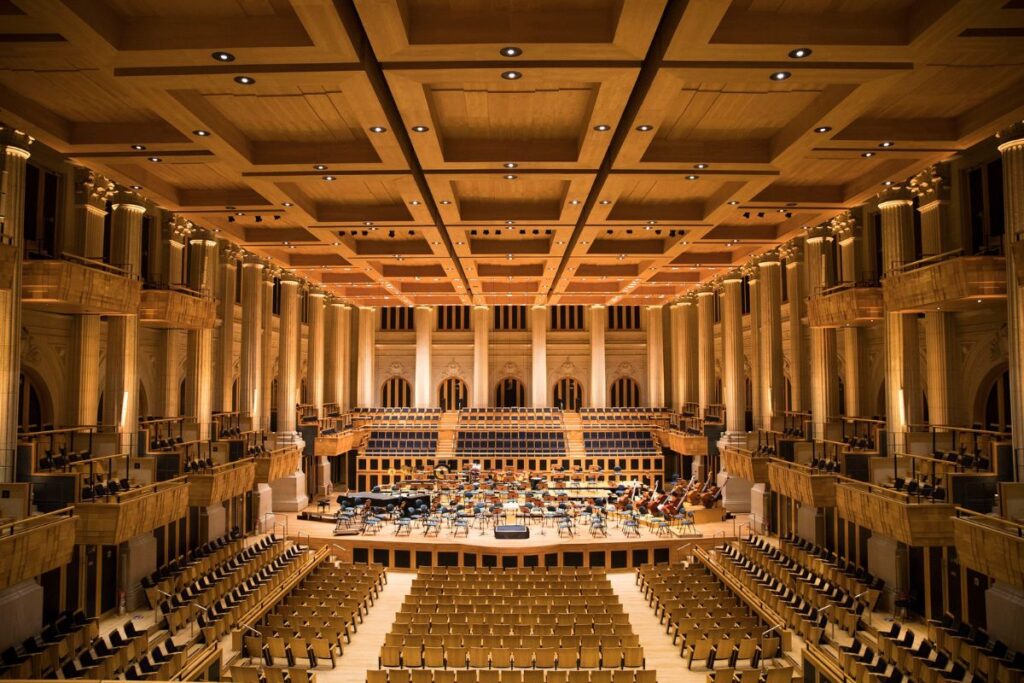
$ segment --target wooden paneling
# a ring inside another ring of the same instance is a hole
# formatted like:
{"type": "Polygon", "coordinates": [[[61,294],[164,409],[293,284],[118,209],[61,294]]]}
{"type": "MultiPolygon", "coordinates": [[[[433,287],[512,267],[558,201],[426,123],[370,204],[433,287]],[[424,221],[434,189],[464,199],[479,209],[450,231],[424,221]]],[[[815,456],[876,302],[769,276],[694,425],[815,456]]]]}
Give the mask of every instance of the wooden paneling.
{"type": "Polygon", "coordinates": [[[210,474],[194,474],[189,476],[189,493],[188,504],[192,506],[205,507],[222,502],[251,490],[255,479],[255,464],[252,458],[242,460],[214,467],[210,474]]]}
{"type": "Polygon", "coordinates": [[[749,450],[727,447],[720,451],[725,470],[731,474],[755,483],[768,483],[769,457],[755,457],[749,450]]]}
{"type": "Polygon", "coordinates": [[[137,312],[140,300],[141,283],[117,273],[61,259],[49,260],[28,260],[24,262],[22,281],[22,301],[24,305],[60,313],[81,314],[124,315],[137,312]]]}
{"type": "Polygon", "coordinates": [[[26,519],[0,528],[0,590],[67,564],[71,559],[74,548],[76,523],[70,508],[60,511],[26,519]]]}
{"type": "Polygon", "coordinates": [[[367,438],[368,432],[361,430],[351,430],[336,434],[316,436],[314,447],[314,456],[332,456],[359,449],[367,438]]]}
{"type": "Polygon", "coordinates": [[[963,564],[993,579],[1011,584],[1020,590],[1024,590],[1024,538],[1021,534],[1024,529],[1019,525],[995,518],[974,514],[953,518],[952,524],[958,560],[963,564]]]}
{"type": "Polygon", "coordinates": [[[878,287],[853,287],[826,294],[809,296],[807,300],[807,313],[809,325],[813,327],[840,327],[848,325],[865,325],[880,320],[883,313],[883,300],[882,289],[878,287]]]}
{"type": "Polygon", "coordinates": [[[145,487],[112,497],[109,502],[78,503],[75,507],[77,518],[76,544],[115,545],[184,517],[189,503],[189,486],[182,478],[145,487]]]}
{"type": "Polygon", "coordinates": [[[688,434],[674,430],[663,429],[656,431],[656,435],[663,447],[666,447],[678,453],[695,456],[704,456],[708,454],[708,440],[706,436],[688,434]]]}
{"type": "Polygon", "coordinates": [[[292,446],[274,450],[269,456],[262,456],[254,458],[255,470],[255,483],[269,483],[299,470],[301,463],[301,453],[297,447],[292,446]]]}
{"type": "Polygon", "coordinates": [[[186,293],[172,290],[147,290],[142,292],[139,314],[140,323],[152,327],[179,329],[194,329],[211,328],[215,326],[217,305],[213,298],[201,297],[186,293]]]}
{"type": "Polygon", "coordinates": [[[950,520],[955,507],[950,504],[926,503],[909,503],[906,495],[869,485],[849,482],[845,482],[836,486],[836,506],[841,517],[853,521],[876,532],[908,545],[925,547],[954,545],[953,527],[950,520]]]}
{"type": "Polygon", "coordinates": [[[836,505],[836,486],[837,478],[833,475],[815,474],[813,470],[804,466],[773,460],[768,464],[768,478],[772,489],[779,493],[803,504],[818,507],[832,507],[836,505]]]}
{"type": "Polygon", "coordinates": [[[883,294],[887,310],[905,312],[922,312],[933,311],[937,308],[969,308],[977,305],[978,300],[1006,298],[1006,258],[990,256],[963,256],[889,275],[883,281],[883,294]]]}

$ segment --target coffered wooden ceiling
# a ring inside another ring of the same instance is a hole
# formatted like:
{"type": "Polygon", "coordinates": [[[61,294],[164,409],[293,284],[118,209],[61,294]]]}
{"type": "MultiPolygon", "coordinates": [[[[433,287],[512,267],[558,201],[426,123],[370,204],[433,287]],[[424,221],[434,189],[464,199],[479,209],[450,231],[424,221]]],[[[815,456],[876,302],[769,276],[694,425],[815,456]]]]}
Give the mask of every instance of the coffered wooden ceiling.
{"type": "Polygon", "coordinates": [[[734,265],[879,192],[883,180],[900,180],[981,140],[1024,115],[1024,2],[1017,0],[147,0],[0,0],[0,119],[23,128],[49,146],[175,210],[361,305],[426,304],[665,303],[734,265]],[[797,48],[812,49],[802,59],[789,56],[797,48]]]}

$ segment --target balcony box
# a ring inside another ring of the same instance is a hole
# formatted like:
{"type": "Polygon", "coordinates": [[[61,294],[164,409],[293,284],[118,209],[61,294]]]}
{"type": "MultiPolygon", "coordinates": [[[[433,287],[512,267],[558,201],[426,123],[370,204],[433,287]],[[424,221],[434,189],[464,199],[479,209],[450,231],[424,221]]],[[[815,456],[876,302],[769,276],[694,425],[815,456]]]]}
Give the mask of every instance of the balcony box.
{"type": "Polygon", "coordinates": [[[883,281],[883,294],[886,307],[889,311],[908,313],[942,310],[962,310],[976,306],[980,301],[1005,299],[1007,291],[1006,262],[1003,256],[963,256],[956,252],[931,257],[909,264],[887,275],[883,281]]]}
{"type": "Polygon", "coordinates": [[[809,326],[814,327],[836,328],[841,327],[866,325],[880,320],[883,314],[883,297],[881,288],[873,284],[861,283],[846,283],[830,288],[809,297],[807,301],[807,311],[809,326]]]}
{"type": "Polygon", "coordinates": [[[58,313],[123,316],[136,313],[140,303],[141,283],[121,270],[101,262],[68,255],[58,259],[36,260],[26,260],[23,265],[22,282],[22,301],[25,306],[58,313]]]}
{"type": "Polygon", "coordinates": [[[167,289],[143,289],[139,309],[139,320],[141,324],[152,327],[175,329],[196,329],[213,328],[216,324],[216,302],[213,298],[201,296],[191,290],[171,288],[167,289]]]}

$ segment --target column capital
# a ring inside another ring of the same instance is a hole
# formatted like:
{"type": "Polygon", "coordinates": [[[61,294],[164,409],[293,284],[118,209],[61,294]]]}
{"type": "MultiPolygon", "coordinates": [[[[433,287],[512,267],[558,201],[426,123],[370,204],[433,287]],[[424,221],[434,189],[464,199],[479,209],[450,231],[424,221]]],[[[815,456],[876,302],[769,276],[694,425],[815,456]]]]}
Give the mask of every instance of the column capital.
{"type": "Polygon", "coordinates": [[[332,294],[327,294],[326,305],[338,307],[343,309],[347,309],[348,307],[346,303],[343,299],[332,294]]]}
{"type": "Polygon", "coordinates": [[[760,268],[766,268],[770,266],[777,266],[781,264],[781,246],[780,248],[771,250],[760,255],[755,259],[756,265],[760,268]]]}
{"type": "Polygon", "coordinates": [[[760,269],[758,266],[758,260],[756,257],[752,257],[744,264],[737,269],[741,275],[747,277],[752,285],[759,277],[760,273],[760,269]]]}
{"type": "Polygon", "coordinates": [[[592,309],[604,309],[608,307],[604,304],[593,304],[589,307],[592,309]]]}
{"type": "Polygon", "coordinates": [[[888,207],[904,205],[910,206],[913,202],[913,196],[908,187],[907,183],[895,183],[888,186],[877,195],[878,199],[878,206],[880,209],[888,207]]]}
{"type": "Polygon", "coordinates": [[[827,224],[820,225],[808,228],[805,233],[805,241],[809,243],[815,241],[829,240],[833,239],[831,230],[827,224]]]}
{"type": "Polygon", "coordinates": [[[798,238],[789,241],[779,246],[778,250],[779,254],[787,263],[787,267],[794,265],[799,262],[803,254],[802,241],[798,238]]]}
{"type": "Polygon", "coordinates": [[[851,211],[844,211],[831,219],[828,224],[829,229],[837,241],[841,243],[859,237],[861,232],[860,227],[851,211]]]}
{"type": "Polygon", "coordinates": [[[695,296],[702,297],[713,296],[716,292],[720,284],[713,280],[702,284],[695,292],[695,296]]]}
{"type": "Polygon", "coordinates": [[[105,211],[107,199],[112,195],[116,187],[115,183],[89,169],[82,167],[76,167],[74,173],[74,190],[76,204],[93,208],[101,211],[105,211]]]}
{"type": "Polygon", "coordinates": [[[418,310],[422,310],[433,311],[434,307],[434,306],[426,304],[418,304],[413,307],[418,310]]]}
{"type": "Polygon", "coordinates": [[[921,207],[931,204],[937,201],[948,201],[950,197],[949,163],[937,163],[923,170],[909,180],[908,189],[913,195],[917,196],[921,207]]]}
{"type": "Polygon", "coordinates": [[[999,141],[998,150],[1002,153],[1007,149],[1024,146],[1024,121],[1020,121],[997,133],[995,137],[999,141]]]}
{"type": "Polygon", "coordinates": [[[121,209],[135,211],[143,214],[146,210],[145,201],[137,191],[118,186],[115,191],[110,197],[113,209],[121,209]]]}
{"type": "Polygon", "coordinates": [[[22,131],[2,123],[0,123],[0,148],[4,148],[5,151],[17,153],[27,159],[30,155],[29,147],[35,142],[33,137],[22,131]]]}
{"type": "Polygon", "coordinates": [[[285,271],[283,271],[279,277],[279,280],[282,285],[286,284],[298,286],[305,284],[305,280],[295,275],[285,271]]]}
{"type": "Polygon", "coordinates": [[[481,310],[486,311],[490,309],[490,306],[489,306],[485,304],[474,304],[473,306],[474,310],[481,310]]]}
{"type": "Polygon", "coordinates": [[[325,299],[327,296],[327,292],[318,286],[314,285],[310,285],[308,289],[308,295],[311,297],[316,297],[325,299]]]}
{"type": "Polygon", "coordinates": [[[723,285],[727,284],[740,283],[742,280],[743,274],[741,270],[737,268],[724,274],[721,281],[723,285]]]}
{"type": "Polygon", "coordinates": [[[237,267],[238,262],[242,256],[242,251],[238,246],[231,242],[226,240],[219,240],[218,243],[220,248],[219,251],[222,264],[237,267]]]}
{"type": "Polygon", "coordinates": [[[244,253],[243,251],[242,260],[243,267],[249,267],[261,269],[264,269],[266,264],[262,258],[250,253],[244,253]]]}
{"type": "Polygon", "coordinates": [[[217,246],[218,243],[214,234],[212,231],[204,228],[193,227],[192,231],[188,238],[189,244],[196,244],[203,243],[207,246],[217,246]]]}

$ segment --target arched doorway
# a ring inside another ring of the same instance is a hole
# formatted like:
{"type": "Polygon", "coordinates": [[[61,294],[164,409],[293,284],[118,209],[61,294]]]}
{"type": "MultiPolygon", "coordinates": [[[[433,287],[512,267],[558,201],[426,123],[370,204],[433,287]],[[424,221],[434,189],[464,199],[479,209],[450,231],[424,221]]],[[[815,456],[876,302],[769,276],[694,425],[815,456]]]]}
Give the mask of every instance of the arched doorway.
{"type": "Polygon", "coordinates": [[[382,387],[381,394],[381,406],[388,408],[400,408],[411,407],[411,386],[407,380],[398,376],[393,376],[386,381],[382,387]]]}
{"type": "Polygon", "coordinates": [[[18,431],[23,432],[38,431],[52,426],[52,405],[49,397],[42,385],[29,374],[22,372],[19,378],[18,425],[18,431]]]}
{"type": "Polygon", "coordinates": [[[640,389],[638,383],[633,379],[629,377],[620,377],[613,382],[610,389],[610,407],[615,408],[632,408],[640,406],[640,389]]]}
{"type": "Polygon", "coordinates": [[[582,386],[575,378],[569,377],[563,377],[556,382],[554,389],[554,400],[553,405],[557,408],[575,411],[582,407],[583,399],[583,391],[582,386]]]}
{"type": "Polygon", "coordinates": [[[515,407],[525,407],[525,391],[523,385],[517,378],[511,377],[507,377],[500,380],[496,388],[495,402],[495,406],[504,408],[515,407]]]}
{"type": "Polygon", "coordinates": [[[987,381],[982,383],[979,399],[983,397],[983,401],[976,401],[975,416],[975,421],[979,423],[983,429],[1008,432],[1011,427],[1010,376],[1008,367],[1004,366],[989,374],[987,381]]]}
{"type": "Polygon", "coordinates": [[[449,377],[442,382],[439,388],[438,397],[439,406],[444,410],[456,410],[466,407],[468,394],[466,384],[461,379],[454,377],[449,377]]]}

